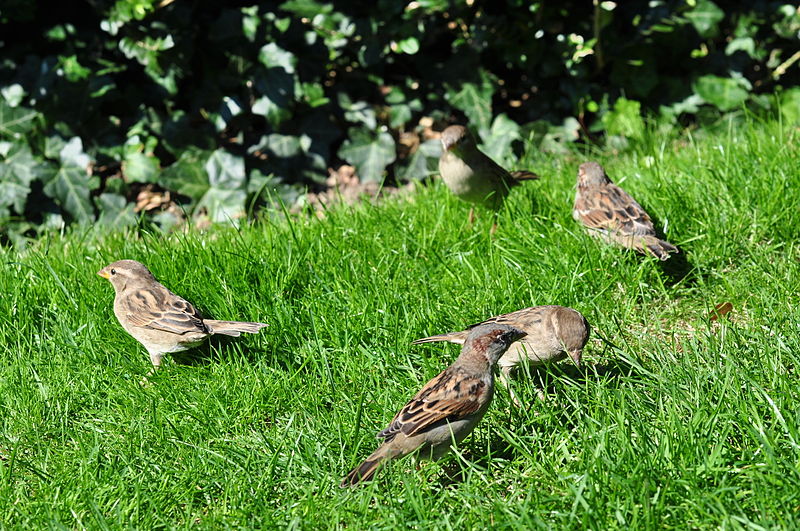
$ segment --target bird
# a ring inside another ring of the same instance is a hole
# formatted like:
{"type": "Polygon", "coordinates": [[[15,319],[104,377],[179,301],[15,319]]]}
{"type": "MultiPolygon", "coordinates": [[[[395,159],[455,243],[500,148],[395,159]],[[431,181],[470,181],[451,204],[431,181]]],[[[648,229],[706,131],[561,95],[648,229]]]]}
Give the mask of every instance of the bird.
{"type": "Polygon", "coordinates": [[[612,182],[601,165],[595,162],[585,162],[579,166],[575,200],[573,208],[573,218],[583,224],[592,236],[598,237],[608,242],[617,244],[644,254],[650,254],[662,261],[669,259],[671,253],[678,253],[678,248],[666,241],[658,238],[650,216],[627,192],[612,182]]]}
{"type": "MultiPolygon", "coordinates": [[[[471,331],[477,327],[495,324],[501,324],[511,326],[525,332],[526,336],[521,341],[514,343],[500,359],[497,364],[500,369],[500,381],[508,390],[514,404],[520,406],[520,402],[510,385],[510,374],[521,364],[526,363],[533,368],[546,363],[554,363],[569,357],[578,368],[581,364],[582,351],[588,340],[591,328],[588,322],[580,312],[571,308],[555,305],[546,305],[526,308],[509,313],[492,317],[483,322],[472,325],[462,331],[443,334],[415,340],[412,344],[446,341],[452,343],[463,344],[471,331]]],[[[544,399],[544,392],[537,388],[537,394],[540,399],[544,399]]]]}
{"type": "MultiPolygon", "coordinates": [[[[474,138],[465,126],[453,125],[446,128],[441,134],[442,154],[439,160],[439,172],[446,185],[454,195],[467,202],[482,205],[496,211],[499,209],[512,187],[519,185],[521,181],[539,179],[538,175],[529,171],[507,171],[478,149],[474,138]]],[[[469,215],[470,223],[474,218],[474,213],[471,207],[469,215]]]]}
{"type": "Polygon", "coordinates": [[[200,344],[211,335],[218,334],[237,337],[242,333],[256,333],[268,324],[256,322],[241,322],[204,319],[194,306],[162,285],[142,263],[132,260],[122,260],[111,263],[96,273],[109,280],[115,290],[114,313],[122,327],[148,351],[154,371],[160,367],[164,354],[185,351],[200,344]]]}
{"type": "Polygon", "coordinates": [[[453,444],[458,444],[470,434],[481,419],[490,405],[494,389],[493,366],[514,342],[525,336],[523,331],[501,324],[489,324],[476,327],[467,335],[459,357],[447,368],[427,383],[394,417],[388,426],[377,434],[377,438],[384,440],[378,449],[359,465],[352,469],[341,482],[340,487],[353,486],[372,479],[378,470],[386,461],[398,458],[420,449],[420,458],[436,460],[445,455],[453,444]]]}

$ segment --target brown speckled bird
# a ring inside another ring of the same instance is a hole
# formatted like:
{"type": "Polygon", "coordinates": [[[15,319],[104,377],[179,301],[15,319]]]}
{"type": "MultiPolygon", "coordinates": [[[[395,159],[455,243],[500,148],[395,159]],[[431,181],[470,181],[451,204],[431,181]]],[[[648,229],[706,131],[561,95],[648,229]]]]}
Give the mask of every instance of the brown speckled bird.
{"type": "Polygon", "coordinates": [[[657,237],[651,218],[639,204],[626,192],[610,180],[601,165],[595,162],[586,162],[579,166],[577,188],[573,212],[573,218],[585,225],[591,235],[639,252],[652,255],[663,261],[669,259],[669,253],[679,252],[675,246],[657,237]]]}
{"type": "MultiPolygon", "coordinates": [[[[471,203],[480,204],[494,210],[499,209],[512,187],[519,185],[521,181],[539,179],[537,175],[528,171],[518,171],[508,172],[479,150],[472,135],[464,126],[454,125],[443,130],[441,137],[443,152],[439,161],[439,171],[445,183],[452,193],[461,199],[471,203]]],[[[470,219],[474,216],[471,208],[470,219]]]]}
{"type": "Polygon", "coordinates": [[[238,322],[204,319],[191,303],[176,295],[159,283],[145,265],[133,260],[119,260],[101,269],[97,274],[109,280],[115,289],[114,312],[122,327],[147,349],[154,369],[159,367],[164,354],[183,351],[199,345],[208,337],[214,334],[220,334],[237,337],[243,332],[256,333],[267,324],[253,322],[238,322]]]}
{"type": "MultiPolygon", "coordinates": [[[[500,380],[508,389],[514,403],[519,406],[520,402],[509,385],[510,376],[513,370],[526,361],[532,367],[563,360],[569,356],[576,366],[580,366],[583,349],[589,338],[590,326],[582,314],[571,308],[554,305],[547,305],[522,309],[514,312],[493,317],[483,322],[470,326],[466,330],[428,337],[416,340],[411,344],[416,344],[441,341],[463,344],[470,331],[476,327],[491,324],[501,324],[513,327],[526,333],[525,337],[511,346],[498,362],[500,370],[500,380]]],[[[543,390],[537,389],[538,397],[544,398],[543,390]]]]}
{"type": "Polygon", "coordinates": [[[494,385],[493,367],[513,342],[525,336],[524,332],[502,324],[488,324],[475,327],[466,337],[461,353],[454,363],[426,384],[395,416],[387,428],[377,434],[377,438],[383,439],[382,445],[362,463],[350,471],[341,483],[342,487],[352,486],[372,479],[377,470],[388,460],[398,458],[418,450],[422,459],[439,459],[448,452],[452,444],[458,444],[469,435],[488,409],[493,395],[494,385]]]}

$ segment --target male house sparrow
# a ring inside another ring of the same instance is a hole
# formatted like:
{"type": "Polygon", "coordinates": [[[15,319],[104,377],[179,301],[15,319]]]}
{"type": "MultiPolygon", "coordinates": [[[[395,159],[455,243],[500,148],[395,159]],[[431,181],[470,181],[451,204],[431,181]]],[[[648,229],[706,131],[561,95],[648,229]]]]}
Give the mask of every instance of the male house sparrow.
{"type": "Polygon", "coordinates": [[[214,333],[237,337],[241,332],[256,333],[267,324],[253,322],[238,322],[203,319],[191,303],[176,295],[159,283],[145,265],[133,260],[119,260],[99,270],[98,275],[109,280],[115,289],[114,312],[122,327],[146,348],[155,370],[159,367],[164,354],[183,351],[196,346],[214,333]]]}
{"type": "Polygon", "coordinates": [[[577,191],[573,208],[573,218],[589,229],[589,233],[604,240],[645,254],[649,253],[663,261],[669,259],[669,253],[679,252],[675,246],[657,237],[650,217],[638,203],[626,192],[610,180],[601,165],[595,162],[587,162],[580,165],[578,173],[577,191]]]}
{"type": "MultiPolygon", "coordinates": [[[[473,137],[465,127],[454,124],[443,131],[441,137],[443,152],[439,160],[439,171],[445,183],[452,193],[463,200],[473,203],[481,204],[493,210],[499,209],[511,188],[518,185],[520,181],[539,179],[538,175],[528,171],[507,171],[478,149],[473,137]]],[[[470,210],[470,219],[472,219],[473,210],[470,210]]]]}
{"type": "MultiPolygon", "coordinates": [[[[493,317],[481,323],[472,325],[463,331],[443,334],[415,340],[411,344],[416,344],[441,341],[463,344],[471,331],[478,327],[493,324],[508,325],[525,332],[526,336],[520,341],[511,346],[498,362],[500,369],[500,380],[508,389],[514,403],[519,406],[520,402],[509,385],[510,373],[525,360],[533,367],[546,363],[560,361],[569,356],[578,367],[581,363],[582,351],[589,338],[590,325],[579,312],[571,308],[553,305],[526,308],[510,313],[493,317]]],[[[539,397],[544,398],[543,390],[538,390],[539,397]]]]}
{"type": "Polygon", "coordinates": [[[512,327],[500,324],[488,324],[475,327],[466,337],[461,353],[454,363],[430,381],[397,413],[387,428],[377,434],[377,438],[384,440],[380,447],[362,463],[350,471],[341,483],[342,487],[352,486],[362,481],[371,480],[378,469],[388,460],[398,458],[419,449],[421,458],[436,460],[445,455],[453,444],[458,444],[469,435],[487,410],[493,395],[494,385],[493,366],[514,341],[524,337],[525,333],[512,327]]]}

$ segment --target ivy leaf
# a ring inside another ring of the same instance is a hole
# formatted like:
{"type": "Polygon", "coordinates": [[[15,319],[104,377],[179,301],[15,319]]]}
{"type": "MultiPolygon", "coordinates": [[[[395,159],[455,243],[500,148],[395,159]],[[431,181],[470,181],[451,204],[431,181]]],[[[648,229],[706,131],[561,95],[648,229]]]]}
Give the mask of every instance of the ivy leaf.
{"type": "Polygon", "coordinates": [[[11,107],[16,107],[23,101],[25,94],[25,90],[20,84],[16,83],[4,87],[0,90],[0,94],[7,104],[11,107]]]}
{"type": "Polygon", "coordinates": [[[254,114],[264,116],[272,126],[276,127],[291,116],[289,107],[294,97],[294,79],[282,69],[274,68],[261,75],[257,76],[255,83],[256,90],[262,95],[253,104],[251,110],[254,114]]]}
{"type": "Polygon", "coordinates": [[[725,78],[712,75],[709,75],[698,78],[694,85],[694,89],[699,96],[709,103],[724,111],[730,110],[743,104],[748,96],[748,90],[745,89],[741,80],[737,80],[730,78],[725,78]]]}
{"type": "Polygon", "coordinates": [[[5,217],[9,215],[8,206],[13,207],[15,213],[21,216],[24,212],[26,201],[31,191],[30,183],[41,176],[46,166],[36,162],[30,149],[26,144],[13,144],[0,163],[0,217],[5,217]]]}
{"type": "Polygon", "coordinates": [[[83,152],[82,142],[79,137],[74,137],[65,143],[59,153],[61,165],[47,182],[44,187],[45,194],[54,199],[58,205],[76,221],[80,223],[88,223],[94,220],[95,216],[94,211],[89,195],[92,182],[87,172],[91,160],[89,156],[83,152]]]}
{"type": "Polygon", "coordinates": [[[63,145],[59,152],[59,158],[63,165],[67,165],[77,167],[85,172],[91,163],[91,158],[83,151],[82,140],[78,137],[73,137],[63,145]]]}
{"type": "Polygon", "coordinates": [[[39,113],[33,110],[22,107],[11,107],[4,101],[0,101],[0,137],[13,138],[19,138],[24,134],[30,131],[36,126],[36,122],[39,117],[39,113]]]}
{"type": "Polygon", "coordinates": [[[519,125],[504,114],[500,114],[495,118],[489,131],[481,131],[481,137],[484,141],[482,145],[482,150],[492,159],[499,162],[503,160],[508,152],[513,141],[520,138],[519,125]]]}
{"type": "Polygon", "coordinates": [[[246,187],[246,179],[244,159],[230,153],[223,149],[218,149],[212,152],[205,165],[205,169],[208,176],[208,180],[211,187],[226,190],[244,190],[246,187]]]}
{"type": "Polygon", "coordinates": [[[208,152],[196,150],[188,150],[183,152],[178,160],[166,168],[161,174],[160,183],[165,187],[188,197],[196,201],[200,200],[209,188],[208,175],[204,166],[211,156],[208,152]]]}
{"type": "Polygon", "coordinates": [[[345,119],[352,123],[363,124],[368,130],[374,130],[377,126],[377,119],[375,111],[369,103],[362,101],[353,102],[345,92],[339,93],[338,101],[344,112],[345,119]]]}
{"type": "Polygon", "coordinates": [[[258,57],[259,61],[268,69],[275,68],[281,68],[290,74],[294,73],[297,60],[295,56],[290,52],[284,50],[274,43],[270,43],[265,45],[260,49],[258,57]]]}
{"type": "Polygon", "coordinates": [[[494,86],[488,74],[481,70],[482,80],[480,84],[465,82],[458,88],[448,88],[449,101],[452,106],[464,112],[470,122],[470,124],[478,129],[488,128],[491,121],[492,111],[492,96],[494,92],[494,86]]]}
{"type": "Polygon", "coordinates": [[[405,166],[398,170],[398,178],[408,181],[422,179],[434,174],[438,171],[438,160],[441,155],[441,144],[439,140],[435,139],[430,139],[419,145],[415,152],[410,155],[405,166]]]}
{"type": "Polygon", "coordinates": [[[60,166],[44,187],[45,194],[55,200],[58,205],[76,221],[83,224],[88,223],[94,220],[94,211],[90,200],[89,179],[86,170],[70,164],[60,166]]]}
{"type": "Polygon", "coordinates": [[[135,182],[157,182],[159,171],[159,161],[156,157],[143,154],[144,153],[133,152],[126,155],[122,168],[124,174],[128,181],[135,182]]]}
{"type": "Polygon", "coordinates": [[[718,24],[724,17],[724,11],[718,7],[715,3],[710,0],[699,0],[694,9],[686,13],[685,16],[695,28],[699,35],[704,38],[708,38],[715,37],[718,33],[719,29],[718,24]]]}
{"type": "Polygon", "coordinates": [[[212,187],[208,189],[197,205],[197,209],[205,208],[212,222],[234,222],[245,214],[245,210],[246,190],[229,190],[212,187]]]}
{"type": "Polygon", "coordinates": [[[128,226],[135,225],[137,221],[137,217],[134,211],[134,205],[128,202],[124,196],[118,194],[108,193],[102,193],[95,199],[95,203],[100,213],[97,223],[100,225],[111,228],[122,228],[128,226]]]}
{"type": "Polygon", "coordinates": [[[314,0],[288,0],[279,6],[281,10],[292,12],[298,17],[304,17],[311,18],[320,15],[328,15],[333,9],[332,5],[328,4],[322,4],[314,0]]]}
{"type": "Polygon", "coordinates": [[[350,138],[344,141],[338,152],[338,156],[357,168],[358,174],[362,181],[381,181],[385,168],[394,161],[396,156],[394,139],[388,132],[381,132],[376,136],[368,131],[357,129],[351,131],[350,138]]]}

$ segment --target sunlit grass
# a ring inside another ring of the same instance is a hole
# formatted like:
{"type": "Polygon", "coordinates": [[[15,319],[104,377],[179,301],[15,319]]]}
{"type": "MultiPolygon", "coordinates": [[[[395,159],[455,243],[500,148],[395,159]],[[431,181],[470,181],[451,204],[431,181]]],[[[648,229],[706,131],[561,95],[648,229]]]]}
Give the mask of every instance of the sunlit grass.
{"type": "Polygon", "coordinates": [[[38,241],[25,250],[0,250],[0,525],[19,528],[184,527],[474,527],[490,525],[519,528],[790,527],[798,519],[800,386],[795,373],[800,343],[796,308],[800,227],[800,154],[797,131],[774,124],[751,124],[669,139],[656,134],[628,152],[594,154],[610,174],[656,217],[683,254],[666,264],[604,245],[584,234],[569,216],[579,153],[559,158],[539,154],[519,164],[544,176],[515,189],[491,237],[492,217],[484,212],[471,227],[467,222],[468,206],[451,197],[439,181],[383,203],[331,210],[322,220],[309,217],[190,235],[135,232],[112,234],[78,230],[38,241]],[[409,345],[418,337],[460,328],[493,315],[539,304],[563,304],[580,310],[595,328],[580,372],[569,366],[544,371],[549,399],[537,402],[533,382],[521,376],[513,385],[527,408],[515,409],[501,389],[484,421],[454,456],[416,468],[412,460],[398,461],[363,488],[340,490],[340,477],[378,444],[373,437],[416,390],[457,356],[455,344],[409,345]],[[145,350],[121,329],[112,312],[113,289],[94,272],[122,257],[140,260],[168,287],[214,318],[262,321],[271,325],[256,336],[213,342],[186,365],[168,361],[147,388],[137,384],[150,365],[145,350]],[[715,324],[707,319],[712,307],[729,300],[735,311],[715,324]]]}

